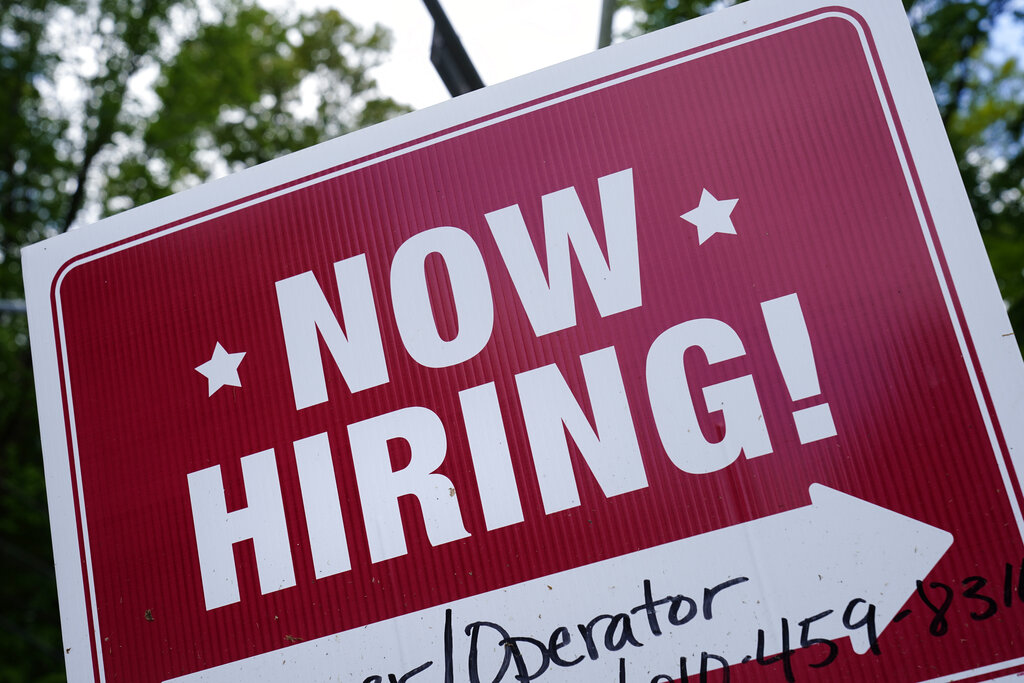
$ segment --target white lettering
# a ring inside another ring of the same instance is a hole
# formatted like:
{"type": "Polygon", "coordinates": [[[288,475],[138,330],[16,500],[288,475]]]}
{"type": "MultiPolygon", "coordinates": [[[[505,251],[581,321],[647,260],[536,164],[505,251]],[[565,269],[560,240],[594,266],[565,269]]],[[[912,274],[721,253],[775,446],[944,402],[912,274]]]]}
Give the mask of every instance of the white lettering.
{"type": "Polygon", "coordinates": [[[389,379],[365,256],[361,254],[335,263],[334,267],[346,328],[344,332],[313,273],[309,271],[278,281],[276,285],[279,308],[296,408],[300,410],[327,401],[327,391],[319,340],[321,335],[352,393],[387,383],[389,379]]]}
{"type": "Polygon", "coordinates": [[[679,469],[692,474],[702,474],[717,471],[733,463],[742,451],[748,459],[771,453],[772,448],[752,376],[748,375],[705,387],[703,394],[709,412],[722,411],[725,428],[724,438],[715,443],[709,442],[702,433],[697,417],[683,363],[683,355],[688,348],[697,347],[703,351],[710,365],[745,355],[742,342],[734,330],[723,322],[711,318],[686,321],[665,331],[653,342],[647,357],[646,372],[649,396],[659,435],[668,456],[679,469]]]}
{"type": "Polygon", "coordinates": [[[600,313],[603,317],[641,306],[641,292],[632,169],[627,169],[598,179],[608,260],[603,254],[575,189],[571,187],[542,196],[543,222],[548,274],[546,279],[519,206],[514,205],[486,214],[486,219],[535,333],[539,337],[577,324],[569,248],[571,244],[600,313]]]}
{"type": "Polygon", "coordinates": [[[317,579],[351,570],[351,565],[333,461],[331,455],[328,434],[325,432],[294,442],[295,458],[310,544],[310,549],[317,579]]]}
{"type": "Polygon", "coordinates": [[[605,495],[610,497],[646,487],[648,483],[614,347],[609,347],[580,356],[596,428],[592,426],[556,365],[552,364],[516,375],[516,381],[545,510],[548,514],[578,506],[580,501],[568,447],[566,432],[571,436],[605,495]]]}
{"type": "Polygon", "coordinates": [[[240,458],[248,507],[227,513],[220,464],[187,475],[206,610],[210,610],[237,602],[240,598],[232,545],[252,538],[262,595],[295,585],[290,547],[275,456],[272,449],[240,458]]]}
{"type": "Polygon", "coordinates": [[[411,357],[422,366],[433,368],[449,367],[468,360],[480,352],[490,339],[493,326],[494,309],[486,267],[477,245],[465,231],[452,227],[437,227],[414,235],[401,245],[394,256],[391,271],[391,290],[395,319],[404,344],[411,357]],[[448,271],[458,328],[455,338],[445,341],[439,334],[430,300],[425,273],[425,259],[432,253],[440,254],[448,271]]]}
{"type": "Polygon", "coordinates": [[[429,540],[435,546],[470,536],[463,524],[457,495],[450,479],[434,471],[443,463],[447,448],[447,439],[443,425],[437,415],[424,407],[408,407],[349,425],[348,430],[353,461],[372,562],[379,562],[406,554],[407,547],[398,502],[402,495],[414,495],[418,500],[429,540]],[[403,439],[409,444],[410,462],[406,467],[397,471],[392,471],[388,442],[394,439],[403,439]]]}
{"type": "Polygon", "coordinates": [[[494,382],[464,390],[459,393],[474,470],[486,525],[488,530],[504,527],[524,521],[523,513],[500,407],[494,382]]]}

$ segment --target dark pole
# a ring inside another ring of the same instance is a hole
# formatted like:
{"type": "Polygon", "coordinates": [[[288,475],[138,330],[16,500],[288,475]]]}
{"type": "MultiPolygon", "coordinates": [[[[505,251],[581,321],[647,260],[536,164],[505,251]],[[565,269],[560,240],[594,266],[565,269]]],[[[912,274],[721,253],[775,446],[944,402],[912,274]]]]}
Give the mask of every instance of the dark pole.
{"type": "Polygon", "coordinates": [[[0,313],[11,313],[26,314],[26,305],[24,300],[16,300],[4,299],[0,301],[0,313]]]}
{"type": "Polygon", "coordinates": [[[598,49],[610,46],[612,37],[612,29],[613,17],[616,11],[618,4],[617,0],[603,0],[602,5],[602,12],[600,22],[598,44],[598,49]]]}
{"type": "Polygon", "coordinates": [[[485,87],[471,60],[438,0],[423,0],[434,21],[434,30],[431,48],[430,59],[449,92],[453,97],[485,87]]]}

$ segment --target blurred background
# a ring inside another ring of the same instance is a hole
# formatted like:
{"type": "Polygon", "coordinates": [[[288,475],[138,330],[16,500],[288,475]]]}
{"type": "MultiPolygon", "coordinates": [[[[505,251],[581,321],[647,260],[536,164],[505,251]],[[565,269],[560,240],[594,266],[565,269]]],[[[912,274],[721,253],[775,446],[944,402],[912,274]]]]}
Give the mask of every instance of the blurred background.
{"type": "MultiPolygon", "coordinates": [[[[434,33],[445,33],[428,8],[438,0],[320,0],[298,4],[284,0],[8,0],[0,3],[0,683],[61,681],[65,679],[20,262],[21,247],[203,182],[448,98],[449,92],[430,59],[431,49],[450,59],[458,46],[438,47],[434,33]]],[[[1024,0],[905,0],[904,3],[1017,337],[1024,338],[1024,77],[1019,60],[1024,53],[1024,0]]],[[[493,83],[733,4],[726,0],[444,0],[444,8],[482,83],[493,83]]]]}

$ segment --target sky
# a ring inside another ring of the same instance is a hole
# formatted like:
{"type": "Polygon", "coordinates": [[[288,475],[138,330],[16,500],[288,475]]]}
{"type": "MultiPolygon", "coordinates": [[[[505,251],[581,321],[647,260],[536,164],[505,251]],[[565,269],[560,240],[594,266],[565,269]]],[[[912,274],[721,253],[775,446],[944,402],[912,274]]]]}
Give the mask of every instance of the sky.
{"type": "MultiPolygon", "coordinates": [[[[490,85],[586,54],[597,47],[602,0],[439,0],[485,84],[490,85]]],[[[358,25],[366,27],[378,23],[392,30],[393,46],[390,58],[374,72],[382,92],[398,101],[418,109],[449,99],[449,94],[429,60],[433,22],[422,0],[262,0],[261,4],[272,7],[297,7],[304,10],[333,6],[358,25]]],[[[1020,53],[1024,44],[1024,25],[1005,19],[994,34],[995,54],[1003,57],[1020,53]]],[[[615,28],[619,33],[630,25],[629,10],[620,9],[616,15],[615,28]]],[[[1009,0],[1012,7],[1024,11],[1024,0],[1009,0]]]]}
{"type": "MultiPolygon", "coordinates": [[[[602,0],[439,0],[486,85],[492,85],[593,51],[597,46],[602,0]]],[[[276,10],[300,10],[306,12],[322,8],[335,8],[359,26],[368,28],[377,23],[391,30],[393,43],[385,62],[373,71],[381,93],[418,110],[449,99],[450,95],[429,60],[433,21],[422,0],[256,0],[263,6],[276,10]]],[[[1024,55],[1024,23],[1006,20],[993,36],[997,56],[1024,55]]],[[[157,71],[153,68],[138,78],[138,96],[144,105],[159,106],[150,89],[157,71]]],[[[66,78],[56,87],[55,99],[64,102],[84,97],[85,91],[75,92],[76,78],[66,78]]],[[[627,8],[616,12],[613,34],[620,34],[630,27],[632,16],[627,8]]],[[[99,219],[98,207],[90,207],[77,223],[88,223],[99,219]]],[[[1009,0],[1011,7],[1024,11],[1024,0],[1009,0]]]]}
{"type": "MultiPolygon", "coordinates": [[[[439,0],[486,85],[492,85],[593,51],[597,46],[602,0],[439,0]]],[[[381,93],[418,110],[451,98],[429,59],[434,22],[422,0],[257,0],[261,5],[274,10],[307,12],[323,8],[335,8],[358,26],[368,28],[378,23],[392,32],[392,47],[385,61],[373,71],[381,93]]],[[[52,101],[73,109],[89,94],[80,81],[99,68],[89,46],[73,49],[50,94],[52,101]]],[[[158,74],[155,66],[139,73],[132,83],[132,91],[143,108],[160,106],[151,88],[158,74]]],[[[100,206],[90,203],[78,216],[74,228],[100,219],[100,206]]],[[[57,36],[71,45],[76,44],[74,17],[70,17],[57,36]]],[[[618,28],[625,29],[629,23],[627,12],[621,9],[616,15],[618,28]]],[[[94,177],[91,182],[100,183],[100,177],[94,177]]]]}
{"type": "MultiPolygon", "coordinates": [[[[441,0],[442,5],[485,84],[490,85],[593,51],[597,46],[602,0],[441,0]]],[[[418,109],[449,99],[448,93],[429,60],[433,22],[422,0],[303,0],[296,5],[304,10],[320,7],[334,7],[358,25],[368,27],[377,22],[393,31],[393,46],[390,58],[374,72],[382,92],[398,101],[418,109]]],[[[269,6],[289,6],[286,0],[275,0],[262,3],[269,6]]],[[[628,17],[620,11],[619,24],[628,17]]]]}

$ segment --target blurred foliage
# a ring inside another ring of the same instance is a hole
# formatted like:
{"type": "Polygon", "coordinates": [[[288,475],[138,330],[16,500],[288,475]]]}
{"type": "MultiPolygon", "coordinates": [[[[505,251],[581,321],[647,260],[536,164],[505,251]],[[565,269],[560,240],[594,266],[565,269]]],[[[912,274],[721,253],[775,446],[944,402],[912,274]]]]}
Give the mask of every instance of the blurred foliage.
{"type": "Polygon", "coordinates": [[[152,200],[219,173],[248,167],[380,121],[406,110],[387,98],[368,95],[375,86],[366,71],[376,61],[366,58],[378,55],[388,48],[388,36],[381,29],[365,34],[334,10],[321,12],[288,21],[255,5],[230,6],[218,23],[206,23],[182,44],[174,59],[162,68],[154,90],[162,105],[157,114],[146,121],[139,144],[127,158],[114,160],[107,168],[106,208],[109,212],[152,200]],[[307,110],[301,118],[295,113],[307,110]]]}
{"type": "MultiPolygon", "coordinates": [[[[1019,344],[1024,348],[1024,72],[1018,62],[1024,46],[1014,45],[1016,54],[1002,54],[992,47],[994,32],[1019,30],[1024,21],[1024,4],[1017,0],[904,0],[904,4],[984,241],[1019,344]]],[[[623,0],[623,5],[635,10],[634,35],[649,32],[738,3],[744,0],[623,0]]]]}
{"type": "MultiPolygon", "coordinates": [[[[245,0],[20,0],[0,3],[0,299],[23,298],[19,248],[85,220],[93,220],[407,111],[380,93],[367,71],[387,54],[390,38],[384,29],[361,30],[333,9],[309,13],[269,11],[245,0]]],[[[0,682],[65,680],[26,319],[22,314],[0,312],[0,615],[0,682]]]]}

